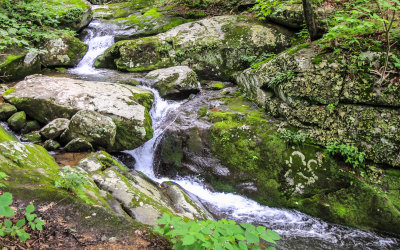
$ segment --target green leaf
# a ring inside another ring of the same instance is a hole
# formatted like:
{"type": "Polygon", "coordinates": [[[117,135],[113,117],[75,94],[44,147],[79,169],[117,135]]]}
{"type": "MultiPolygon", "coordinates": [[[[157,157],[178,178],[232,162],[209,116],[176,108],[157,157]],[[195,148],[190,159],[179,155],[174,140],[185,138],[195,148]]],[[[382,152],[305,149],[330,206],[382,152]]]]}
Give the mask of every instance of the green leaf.
{"type": "MultiPolygon", "coordinates": [[[[0,207],[5,206],[9,206],[12,202],[12,194],[8,192],[4,193],[4,194],[0,196],[0,207]]],[[[2,216],[1,214],[0,216],[2,216]]]]}
{"type": "Polygon", "coordinates": [[[259,243],[259,239],[258,235],[257,235],[252,232],[248,230],[246,230],[245,234],[246,240],[248,243],[253,244],[257,244],[259,243]]]}
{"type": "Polygon", "coordinates": [[[35,208],[33,204],[29,204],[26,208],[26,213],[32,213],[35,209],[35,208]]]}
{"type": "Polygon", "coordinates": [[[242,241],[241,240],[238,244],[239,248],[245,250],[249,249],[248,248],[246,244],[242,241]]]}
{"type": "Polygon", "coordinates": [[[14,214],[14,210],[12,208],[8,207],[7,206],[3,207],[0,206],[0,216],[9,217],[13,216],[14,214]]]}
{"type": "Polygon", "coordinates": [[[195,242],[195,238],[192,235],[189,234],[185,235],[182,239],[182,245],[185,246],[191,245],[195,242]]]}
{"type": "Polygon", "coordinates": [[[7,228],[11,228],[12,226],[12,222],[8,219],[6,219],[4,223],[4,226],[7,228]]]}
{"type": "Polygon", "coordinates": [[[25,223],[25,219],[21,219],[17,221],[16,226],[19,228],[24,226],[26,222],[25,223]]]}

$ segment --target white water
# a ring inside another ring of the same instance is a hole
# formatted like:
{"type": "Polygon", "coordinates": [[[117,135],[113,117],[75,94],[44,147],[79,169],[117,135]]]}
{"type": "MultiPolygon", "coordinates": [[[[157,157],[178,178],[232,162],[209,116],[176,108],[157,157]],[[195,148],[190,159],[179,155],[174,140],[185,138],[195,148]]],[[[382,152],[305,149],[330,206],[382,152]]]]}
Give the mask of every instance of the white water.
{"type": "MultiPolygon", "coordinates": [[[[197,196],[209,207],[226,218],[267,226],[281,235],[283,239],[279,242],[278,249],[400,249],[398,239],[391,238],[352,228],[328,223],[293,210],[271,208],[236,194],[213,192],[206,188],[200,179],[192,178],[181,178],[172,180],[188,191],[197,196]]],[[[170,178],[157,178],[153,170],[154,152],[158,142],[167,127],[176,120],[178,109],[184,102],[167,101],[160,98],[158,92],[147,87],[142,87],[153,92],[155,101],[150,112],[152,118],[154,133],[154,137],[139,148],[129,152],[136,160],[135,169],[144,173],[157,182],[170,181],[170,178]]],[[[114,72],[110,70],[100,70],[93,67],[94,59],[114,43],[114,36],[118,30],[107,24],[94,21],[87,27],[88,35],[85,41],[89,46],[89,51],[76,68],[70,70],[70,72],[82,77],[109,79],[113,79],[114,72]]]]}

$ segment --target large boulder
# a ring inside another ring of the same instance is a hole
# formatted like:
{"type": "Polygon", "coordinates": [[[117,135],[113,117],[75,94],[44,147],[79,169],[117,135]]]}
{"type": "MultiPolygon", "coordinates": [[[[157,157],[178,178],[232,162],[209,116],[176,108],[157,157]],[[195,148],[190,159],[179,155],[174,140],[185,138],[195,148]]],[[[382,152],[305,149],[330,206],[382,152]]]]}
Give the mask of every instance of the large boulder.
{"type": "Polygon", "coordinates": [[[199,86],[199,81],[195,72],[186,66],[177,66],[169,68],[155,70],[148,73],[145,78],[150,79],[150,81],[145,82],[149,85],[158,90],[161,97],[169,99],[182,99],[186,98],[191,94],[196,93],[200,91],[199,86]]]}
{"type": "Polygon", "coordinates": [[[94,16],[98,19],[102,19],[118,25],[122,32],[117,32],[115,39],[118,41],[121,40],[133,39],[146,36],[155,35],[166,31],[179,25],[189,21],[189,20],[171,15],[167,11],[157,8],[152,8],[151,4],[146,1],[128,1],[130,2],[125,2],[103,5],[97,7],[94,11],[94,16]]]}
{"type": "Polygon", "coordinates": [[[57,118],[62,118],[71,119],[79,110],[89,110],[97,112],[112,119],[117,129],[114,145],[106,150],[113,151],[117,151],[133,149],[139,146],[152,137],[151,119],[148,112],[151,106],[153,100],[153,96],[151,92],[133,86],[102,82],[92,82],[66,78],[39,76],[34,76],[20,82],[12,89],[3,95],[4,99],[13,104],[20,110],[25,111],[29,116],[42,123],[47,123],[57,118]]]}
{"type": "Polygon", "coordinates": [[[115,44],[96,60],[95,66],[114,68],[125,71],[146,71],[180,65],[188,66],[203,77],[230,79],[232,74],[237,71],[242,70],[251,65],[253,61],[269,53],[278,53],[289,46],[291,33],[287,30],[271,25],[262,25],[246,16],[218,16],[180,25],[164,33],[151,37],[147,37],[130,41],[120,41],[115,44]]]}
{"type": "Polygon", "coordinates": [[[332,222],[363,228],[375,229],[399,233],[399,228],[392,223],[400,223],[400,218],[398,193],[399,171],[387,171],[375,166],[366,166],[362,179],[358,170],[333,157],[323,148],[307,143],[307,139],[294,142],[289,140],[288,134],[302,138],[302,134],[284,123],[267,116],[260,110],[253,109],[252,105],[236,94],[228,94],[235,91],[226,87],[219,95],[204,89],[202,94],[187,102],[180,109],[174,123],[170,125],[157,146],[154,167],[157,174],[173,176],[189,174],[202,177],[218,191],[241,193],[269,206],[292,208],[332,222]],[[224,102],[217,100],[223,98],[224,102]]]}
{"type": "Polygon", "coordinates": [[[88,50],[88,46],[77,38],[67,33],[60,36],[53,38],[47,39],[40,48],[47,51],[46,53],[41,55],[40,58],[42,64],[47,67],[53,67],[57,66],[66,67],[72,67],[78,64],[88,50]]]}
{"type": "Polygon", "coordinates": [[[0,58],[0,78],[6,81],[19,80],[23,78],[28,75],[39,73],[41,70],[41,66],[39,56],[37,53],[32,52],[20,51],[15,52],[9,52],[1,53],[0,58]]]}
{"type": "Polygon", "coordinates": [[[211,215],[199,205],[194,202],[185,191],[178,186],[170,183],[159,185],[144,175],[133,170],[130,171],[124,166],[115,160],[105,152],[98,152],[90,154],[77,165],[90,173],[94,181],[98,184],[99,188],[110,194],[118,203],[114,205],[114,210],[119,211],[125,211],[137,221],[146,224],[153,225],[157,224],[156,220],[161,217],[164,212],[171,213],[192,219],[212,219],[211,215]],[[179,202],[179,204],[174,203],[179,202]]]}
{"type": "MultiPolygon", "coordinates": [[[[372,72],[379,69],[384,63],[385,54],[377,52],[364,52],[360,54],[355,65],[343,56],[330,53],[320,55],[317,49],[302,46],[288,50],[266,63],[260,65],[259,69],[248,69],[236,76],[237,83],[246,93],[250,97],[260,105],[266,107],[267,111],[276,116],[282,117],[291,125],[301,129],[318,144],[324,146],[329,142],[350,143],[356,146],[361,151],[365,152],[368,159],[378,163],[382,163],[400,167],[400,158],[398,154],[400,147],[400,113],[398,109],[400,105],[400,89],[396,75],[391,75],[384,84],[379,83],[379,77],[372,72]]],[[[389,70],[395,70],[393,62],[389,61],[389,70]]]]}

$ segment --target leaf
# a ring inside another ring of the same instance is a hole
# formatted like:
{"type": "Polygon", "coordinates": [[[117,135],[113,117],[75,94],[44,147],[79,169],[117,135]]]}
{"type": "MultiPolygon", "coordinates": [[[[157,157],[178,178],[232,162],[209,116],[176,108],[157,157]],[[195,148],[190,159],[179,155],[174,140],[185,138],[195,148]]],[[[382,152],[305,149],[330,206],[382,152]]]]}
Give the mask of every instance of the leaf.
{"type": "Polygon", "coordinates": [[[238,244],[239,248],[245,250],[249,249],[248,248],[246,244],[242,241],[241,240],[238,244]]]}
{"type": "Polygon", "coordinates": [[[7,228],[11,228],[12,226],[12,222],[8,219],[6,219],[4,223],[4,226],[7,228]]]}
{"type": "Polygon", "coordinates": [[[9,206],[12,202],[12,194],[8,192],[4,193],[4,194],[0,196],[0,207],[3,206],[9,206]]]}
{"type": "Polygon", "coordinates": [[[257,244],[259,243],[259,239],[258,235],[255,234],[250,231],[246,230],[245,234],[246,240],[248,243],[253,244],[257,244]]]}
{"type": "Polygon", "coordinates": [[[30,235],[23,230],[22,232],[17,232],[17,234],[19,238],[22,242],[24,242],[28,239],[30,239],[30,235]]]}
{"type": "Polygon", "coordinates": [[[14,214],[14,210],[10,207],[1,207],[0,205],[0,216],[9,217],[13,216],[14,214]]]}
{"type": "Polygon", "coordinates": [[[182,239],[182,245],[185,246],[191,245],[195,242],[195,238],[192,235],[189,234],[185,235],[182,239]]]}
{"type": "Polygon", "coordinates": [[[21,219],[17,221],[16,226],[19,228],[24,226],[26,222],[25,223],[25,219],[21,219]]]}
{"type": "Polygon", "coordinates": [[[26,213],[32,213],[35,209],[35,208],[33,204],[29,204],[26,208],[26,213]]]}

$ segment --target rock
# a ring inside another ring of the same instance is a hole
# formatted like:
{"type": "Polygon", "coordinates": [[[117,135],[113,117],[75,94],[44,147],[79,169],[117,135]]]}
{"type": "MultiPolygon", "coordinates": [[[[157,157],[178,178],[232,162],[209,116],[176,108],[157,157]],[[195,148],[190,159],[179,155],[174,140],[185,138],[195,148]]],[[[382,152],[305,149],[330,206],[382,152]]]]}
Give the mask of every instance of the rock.
{"type": "Polygon", "coordinates": [[[20,131],[25,134],[26,133],[27,133],[38,130],[42,127],[41,126],[38,122],[34,120],[35,121],[30,121],[26,122],[26,123],[22,130],[20,131]]]}
{"type": "MultiPolygon", "coordinates": [[[[271,14],[267,16],[267,20],[268,20],[288,28],[297,29],[303,29],[306,25],[305,23],[302,3],[290,2],[286,2],[279,7],[273,8],[271,14]]],[[[331,7],[327,7],[325,6],[323,7],[320,6],[315,9],[317,27],[320,32],[324,32],[325,28],[324,20],[335,10],[331,7]]]]}
{"type": "Polygon", "coordinates": [[[26,141],[34,143],[39,142],[43,141],[42,140],[42,137],[39,131],[35,131],[30,133],[24,134],[24,138],[21,139],[24,141],[26,141]]]}
{"type": "Polygon", "coordinates": [[[231,79],[232,74],[237,71],[242,70],[251,65],[252,61],[266,53],[278,53],[289,46],[291,32],[272,25],[262,25],[245,16],[218,16],[180,25],[166,32],[156,36],[127,41],[118,42],[108,49],[101,57],[97,58],[95,66],[100,67],[116,68],[120,70],[133,72],[146,71],[180,65],[187,65],[202,77],[226,79],[231,79]]]}
{"type": "Polygon", "coordinates": [[[59,66],[64,67],[71,67],[76,66],[83,57],[88,50],[88,46],[77,38],[69,34],[64,34],[55,38],[46,39],[41,48],[47,51],[47,53],[41,55],[40,58],[42,64],[46,67],[55,67],[59,66]]]}
{"type": "Polygon", "coordinates": [[[123,2],[98,6],[94,11],[94,15],[96,19],[102,19],[113,24],[117,24],[121,32],[117,32],[115,39],[116,41],[132,39],[159,34],[179,25],[189,21],[189,20],[181,17],[177,17],[170,14],[165,10],[157,8],[154,8],[150,2],[142,1],[131,1],[127,2],[123,2]]]}
{"type": "MultiPolygon", "coordinates": [[[[354,78],[349,67],[350,62],[342,55],[335,55],[331,52],[319,56],[317,48],[310,48],[306,44],[290,49],[262,65],[257,69],[248,69],[236,76],[237,83],[246,93],[250,97],[260,105],[265,107],[270,114],[284,118],[292,126],[303,129],[305,133],[319,145],[324,146],[330,142],[349,143],[355,146],[361,151],[366,153],[366,158],[376,163],[382,163],[400,167],[400,158],[398,154],[400,148],[400,118],[398,108],[400,104],[400,87],[394,83],[393,76],[388,79],[386,84],[379,85],[377,76],[370,73],[373,69],[378,70],[384,63],[384,53],[370,52],[365,52],[361,54],[357,62],[357,73],[354,78]],[[283,79],[281,82],[275,79],[283,79]]],[[[388,67],[394,70],[394,63],[390,61],[388,67]]]]}
{"type": "Polygon", "coordinates": [[[119,152],[117,153],[113,153],[112,156],[129,168],[132,169],[133,169],[136,163],[136,159],[130,154],[125,152],[119,152]]]}
{"type": "Polygon", "coordinates": [[[17,112],[17,108],[14,106],[10,104],[6,103],[0,103],[0,120],[3,121],[7,120],[10,117],[15,113],[17,112]]]}
{"type": "Polygon", "coordinates": [[[9,132],[0,124],[0,142],[7,141],[18,141],[16,137],[11,133],[9,132]]]}
{"type": "MultiPolygon", "coordinates": [[[[187,200],[181,205],[187,210],[176,211],[174,205],[164,193],[162,188],[157,184],[144,175],[135,171],[130,171],[102,150],[101,152],[93,153],[81,161],[78,166],[90,173],[92,177],[101,189],[107,192],[118,201],[127,213],[137,221],[145,224],[156,225],[156,220],[161,217],[163,212],[172,213],[181,216],[185,216],[189,218],[209,219],[213,218],[198,205],[185,193],[187,200]]],[[[182,190],[175,190],[175,197],[181,197],[184,195],[182,190]]]]}
{"type": "MultiPolygon", "coordinates": [[[[189,175],[200,176],[215,189],[222,192],[236,192],[269,206],[295,209],[331,222],[344,224],[355,227],[398,232],[398,227],[390,223],[400,217],[400,212],[396,209],[400,204],[397,192],[392,191],[389,196],[381,184],[385,181],[382,168],[367,166],[369,175],[374,181],[364,181],[351,166],[343,167],[345,163],[337,161],[323,148],[305,143],[297,145],[284,140],[279,128],[288,125],[264,115],[262,110],[256,110],[242,97],[235,94],[233,88],[225,88],[224,92],[204,90],[198,96],[182,105],[178,111],[179,115],[164,134],[156,149],[154,168],[157,174],[172,176],[178,172],[180,176],[189,175]],[[195,112],[205,107],[207,111],[195,112]],[[380,211],[371,215],[370,211],[380,211]]],[[[389,172],[391,191],[398,187],[399,175],[389,172]]]]}
{"type": "Polygon", "coordinates": [[[70,122],[68,119],[62,118],[59,118],[55,119],[50,122],[40,130],[40,134],[46,138],[47,139],[53,139],[53,140],[59,137],[68,127],[70,122]]]}
{"type": "Polygon", "coordinates": [[[50,139],[45,141],[43,146],[46,150],[53,151],[61,147],[61,145],[56,141],[50,139]]]}
{"type": "Polygon", "coordinates": [[[18,108],[25,111],[29,116],[42,123],[47,123],[57,118],[64,118],[69,119],[80,110],[91,110],[112,118],[117,128],[114,146],[110,151],[118,151],[134,149],[142,144],[153,136],[153,131],[151,125],[151,120],[148,111],[151,107],[153,100],[153,96],[151,92],[132,86],[112,83],[100,82],[94,82],[58,77],[39,76],[30,78],[20,82],[3,97],[18,108]]]}
{"type": "Polygon", "coordinates": [[[7,122],[12,129],[16,131],[17,131],[21,130],[24,126],[26,121],[26,115],[24,111],[23,111],[13,114],[7,121],[7,122]]]}
{"type": "Polygon", "coordinates": [[[176,66],[169,68],[156,70],[149,72],[146,76],[147,79],[151,79],[152,81],[148,83],[151,86],[159,91],[161,97],[169,99],[183,99],[187,98],[191,94],[200,92],[197,76],[195,72],[186,66],[176,66]]]}
{"type": "Polygon", "coordinates": [[[7,53],[0,55],[0,76],[2,76],[2,80],[9,81],[18,80],[23,78],[28,75],[39,73],[41,70],[41,66],[38,54],[31,52],[21,51],[14,53],[7,53]]]}
{"type": "Polygon", "coordinates": [[[45,0],[46,6],[50,11],[55,13],[59,16],[60,26],[63,27],[67,27],[75,31],[78,31],[87,26],[90,22],[92,20],[93,14],[90,3],[85,0],[67,0],[63,1],[63,6],[64,7],[60,8],[60,3],[49,0],[45,0]]]}
{"type": "Polygon", "coordinates": [[[65,147],[65,151],[70,152],[88,152],[93,151],[93,147],[89,142],[85,140],[80,138],[78,138],[71,140],[65,147]]]}
{"type": "Polygon", "coordinates": [[[115,138],[117,129],[112,119],[112,118],[105,116],[93,111],[81,110],[76,113],[71,119],[68,128],[61,137],[62,141],[68,142],[76,138],[80,138],[88,142],[95,147],[112,148],[115,142],[115,138]]]}

